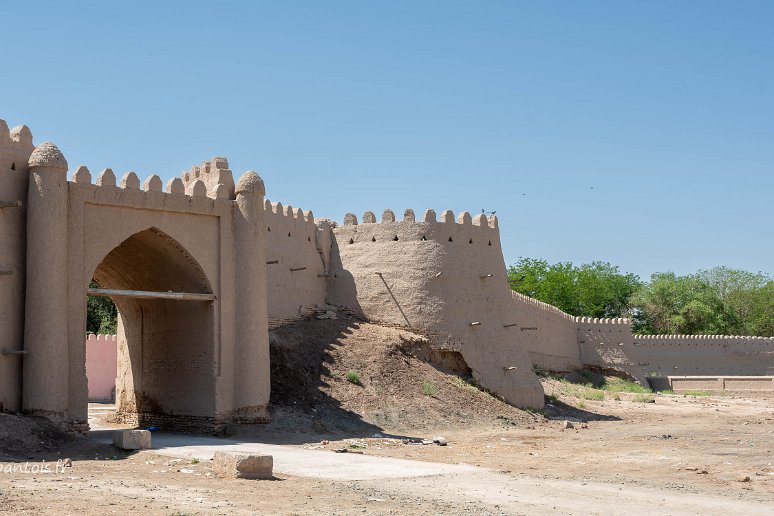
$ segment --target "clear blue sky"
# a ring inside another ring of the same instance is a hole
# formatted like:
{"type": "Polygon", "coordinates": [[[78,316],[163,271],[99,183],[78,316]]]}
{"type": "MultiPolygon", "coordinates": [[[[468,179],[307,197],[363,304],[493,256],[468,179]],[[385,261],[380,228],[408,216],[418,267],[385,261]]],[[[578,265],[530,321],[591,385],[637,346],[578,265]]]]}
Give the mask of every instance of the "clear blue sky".
{"type": "Polygon", "coordinates": [[[72,166],[87,164],[94,174],[105,167],[167,178],[213,155],[227,156],[236,175],[255,168],[266,181],[268,197],[341,221],[345,212],[416,209],[498,211],[506,263],[523,256],[580,262],[602,259],[645,277],[656,271],[689,272],[719,264],[774,273],[774,2],[642,1],[471,2],[234,2],[213,4],[161,2],[2,2],[3,41],[0,56],[0,119],[30,126],[37,142],[57,142],[72,166]]]}

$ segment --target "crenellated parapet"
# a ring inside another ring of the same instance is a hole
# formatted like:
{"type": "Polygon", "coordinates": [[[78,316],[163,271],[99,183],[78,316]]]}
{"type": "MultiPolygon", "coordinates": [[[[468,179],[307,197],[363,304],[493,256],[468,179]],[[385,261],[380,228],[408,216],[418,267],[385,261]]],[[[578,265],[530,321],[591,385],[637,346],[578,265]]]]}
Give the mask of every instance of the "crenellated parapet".
{"type": "Polygon", "coordinates": [[[180,177],[169,180],[165,189],[160,177],[154,174],[141,181],[139,176],[134,172],[125,172],[119,180],[111,168],[103,169],[93,182],[93,175],[86,166],[80,165],[72,174],[70,185],[71,195],[78,195],[82,201],[95,204],[112,205],[177,212],[208,214],[214,213],[217,203],[233,203],[233,185],[230,194],[227,185],[218,184],[213,191],[209,191],[204,181],[198,178],[186,185],[180,177]]]}
{"type": "Polygon", "coordinates": [[[408,208],[399,218],[391,209],[384,209],[379,216],[368,210],[360,218],[352,213],[346,214],[343,224],[334,228],[328,283],[328,302],[345,307],[368,320],[382,324],[408,328],[428,336],[431,348],[440,353],[453,354],[465,362],[482,386],[496,392],[516,406],[543,406],[543,391],[530,366],[528,357],[521,343],[522,333],[515,323],[509,301],[511,297],[500,243],[498,218],[463,211],[457,214],[448,209],[438,214],[430,208],[420,215],[408,208]]]}
{"type": "Polygon", "coordinates": [[[318,306],[325,304],[326,293],[327,263],[330,258],[330,229],[328,224],[322,223],[318,226],[311,211],[304,210],[277,202],[265,200],[263,221],[266,238],[266,261],[268,284],[268,308],[270,328],[290,323],[315,313],[318,306]]]}
{"type": "Polygon", "coordinates": [[[731,347],[739,349],[760,349],[769,348],[774,352],[774,337],[752,336],[724,335],[697,335],[675,334],[665,334],[661,335],[634,335],[635,346],[652,346],[656,347],[660,346],[664,347],[669,346],[712,346],[731,347]]]}
{"type": "Polygon", "coordinates": [[[193,189],[199,181],[203,183],[207,196],[214,199],[218,198],[235,199],[235,184],[232,171],[229,168],[227,159],[223,157],[213,157],[212,159],[203,162],[197,166],[192,166],[189,170],[182,172],[181,177],[185,192],[189,194],[193,194],[193,189]]]}
{"type": "Polygon", "coordinates": [[[269,227],[273,225],[278,228],[280,227],[289,229],[296,228],[315,229],[317,226],[312,212],[293,207],[289,205],[285,206],[280,202],[273,202],[267,199],[264,203],[264,220],[269,227]]]}
{"type": "Polygon", "coordinates": [[[579,318],[571,315],[554,306],[518,292],[512,290],[512,295],[513,299],[526,304],[531,305],[545,311],[553,313],[560,317],[569,321],[575,322],[579,318]]]}
{"type": "Polygon", "coordinates": [[[345,234],[347,238],[339,242],[340,245],[393,241],[435,241],[444,245],[472,245],[478,248],[485,247],[496,247],[499,253],[499,224],[496,216],[488,217],[484,214],[479,214],[474,217],[468,212],[464,211],[456,215],[450,210],[445,210],[438,217],[434,209],[427,209],[421,217],[417,217],[412,209],[405,209],[402,220],[398,220],[394,212],[388,208],[382,212],[379,222],[373,212],[367,211],[363,214],[361,223],[358,222],[358,217],[352,213],[346,214],[342,225],[335,228],[334,232],[340,241],[345,234]]]}

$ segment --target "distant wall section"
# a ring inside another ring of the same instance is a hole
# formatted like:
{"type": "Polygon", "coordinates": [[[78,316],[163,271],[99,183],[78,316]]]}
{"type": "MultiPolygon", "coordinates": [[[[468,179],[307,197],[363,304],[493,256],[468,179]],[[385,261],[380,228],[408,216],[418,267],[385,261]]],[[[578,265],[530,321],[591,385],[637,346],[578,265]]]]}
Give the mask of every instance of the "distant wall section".
{"type": "Polygon", "coordinates": [[[634,335],[634,346],[642,368],[646,374],[664,376],[687,375],[774,375],[774,338],[741,336],[703,335],[634,335]]]}

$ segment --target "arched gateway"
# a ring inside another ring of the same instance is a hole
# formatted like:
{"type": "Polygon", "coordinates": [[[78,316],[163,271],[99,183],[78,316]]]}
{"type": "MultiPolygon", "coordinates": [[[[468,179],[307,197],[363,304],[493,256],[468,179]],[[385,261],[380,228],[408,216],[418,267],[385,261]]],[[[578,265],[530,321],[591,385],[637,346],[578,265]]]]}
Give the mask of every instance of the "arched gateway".
{"type": "Polygon", "coordinates": [[[117,381],[117,414],[128,422],[177,428],[216,427],[225,423],[265,420],[269,391],[265,255],[262,230],[264,186],[257,174],[247,171],[235,186],[226,167],[207,177],[221,181],[211,189],[217,194],[208,198],[206,183],[192,177],[187,188],[181,179],[171,180],[165,193],[157,175],[148,179],[142,189],[135,173],[126,174],[118,187],[113,172],[105,169],[93,185],[89,171],[82,166],[68,183],[66,160],[54,145],[46,142],[34,149],[29,159],[29,187],[27,199],[27,252],[22,409],[66,421],[80,430],[87,429],[87,383],[84,364],[84,335],[87,294],[112,297],[119,310],[119,369],[117,381]],[[93,277],[102,288],[88,289],[93,277]]]}

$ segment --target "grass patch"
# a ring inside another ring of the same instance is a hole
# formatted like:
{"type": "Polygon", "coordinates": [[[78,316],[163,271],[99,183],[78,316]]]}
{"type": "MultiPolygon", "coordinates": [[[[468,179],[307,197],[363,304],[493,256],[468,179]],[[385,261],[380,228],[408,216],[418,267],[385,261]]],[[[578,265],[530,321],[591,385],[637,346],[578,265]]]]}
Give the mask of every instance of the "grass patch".
{"type": "Polygon", "coordinates": [[[479,388],[476,385],[475,380],[471,378],[468,381],[464,378],[457,376],[453,376],[451,379],[451,384],[459,389],[467,391],[472,393],[476,393],[480,392],[479,388]]]}
{"type": "Polygon", "coordinates": [[[194,458],[191,460],[191,464],[198,464],[200,462],[198,458],[194,458]]]}
{"type": "Polygon", "coordinates": [[[675,393],[674,391],[670,389],[665,389],[667,390],[663,390],[657,391],[661,394],[668,395],[674,395],[675,393]]]}
{"type": "Polygon", "coordinates": [[[427,396],[431,396],[435,395],[437,391],[436,387],[432,384],[428,382],[424,382],[422,386],[422,390],[423,394],[427,396]]]}
{"type": "Polygon", "coordinates": [[[561,394],[585,400],[602,400],[606,397],[604,391],[595,388],[590,384],[580,385],[572,383],[566,380],[562,380],[561,394]]]}
{"type": "Polygon", "coordinates": [[[631,381],[616,377],[608,377],[603,387],[602,387],[605,391],[614,392],[646,393],[651,393],[651,390],[636,383],[631,381]]]}
{"type": "Polygon", "coordinates": [[[346,378],[349,382],[354,384],[357,385],[362,385],[360,377],[358,373],[354,371],[348,371],[346,374],[346,378]]]}
{"type": "Polygon", "coordinates": [[[577,407],[581,409],[585,408],[585,402],[582,400],[577,403],[577,407]]]}
{"type": "Polygon", "coordinates": [[[698,390],[689,390],[678,393],[687,396],[710,396],[714,393],[708,391],[698,390]]]}
{"type": "Polygon", "coordinates": [[[604,391],[596,389],[587,389],[580,393],[580,398],[587,400],[604,400],[605,396],[604,391]]]}
{"type": "Polygon", "coordinates": [[[655,396],[652,394],[637,394],[633,397],[632,402],[645,403],[655,403],[655,396]]]}
{"type": "Polygon", "coordinates": [[[547,401],[550,403],[556,403],[558,400],[557,396],[553,395],[547,395],[547,401]]]}
{"type": "Polygon", "coordinates": [[[618,393],[615,393],[613,397],[613,400],[616,401],[620,401],[621,399],[618,393]]]}

